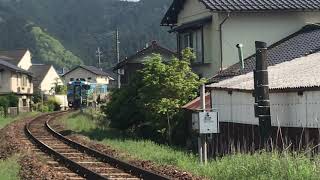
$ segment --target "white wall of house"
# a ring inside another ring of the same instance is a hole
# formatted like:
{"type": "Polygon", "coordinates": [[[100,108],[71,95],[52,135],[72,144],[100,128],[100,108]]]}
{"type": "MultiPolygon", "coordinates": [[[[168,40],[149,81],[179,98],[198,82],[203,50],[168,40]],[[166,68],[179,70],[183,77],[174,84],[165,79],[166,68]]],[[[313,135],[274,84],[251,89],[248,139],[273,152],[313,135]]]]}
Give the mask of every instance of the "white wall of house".
{"type": "MultiPolygon", "coordinates": [[[[239,61],[236,44],[241,43],[245,46],[243,49],[245,58],[255,53],[254,41],[265,41],[270,45],[292,34],[300,29],[304,26],[310,23],[320,23],[320,12],[292,12],[248,13],[231,13],[229,19],[225,21],[222,27],[222,52],[223,60],[222,67],[225,68],[239,61]]],[[[199,64],[194,66],[193,68],[196,73],[201,74],[205,77],[210,78],[220,70],[221,65],[220,30],[219,26],[224,21],[227,16],[227,13],[218,13],[209,11],[199,0],[186,0],[184,6],[178,16],[178,25],[194,21],[205,17],[212,16],[212,22],[203,26],[204,46],[204,60],[205,64],[199,64]]]]}
{"type": "MultiPolygon", "coordinates": [[[[270,45],[296,32],[309,23],[320,23],[320,12],[273,12],[271,13],[241,13],[231,14],[229,19],[225,23],[223,26],[223,67],[225,68],[237,62],[238,58],[238,51],[235,46],[240,43],[244,45],[243,50],[244,58],[255,54],[255,41],[263,41],[270,45]]],[[[226,14],[221,14],[219,17],[221,22],[226,16],[226,14]]],[[[219,31],[215,34],[219,37],[219,31]]]]}
{"type": "Polygon", "coordinates": [[[11,72],[11,77],[9,80],[11,85],[10,87],[11,89],[7,92],[10,92],[22,94],[33,94],[33,84],[30,80],[28,76],[26,74],[18,73],[11,72]]]}
{"type": "Polygon", "coordinates": [[[17,66],[25,70],[27,70],[32,66],[31,57],[32,59],[30,51],[28,49],[20,61],[17,66]]]}
{"type": "Polygon", "coordinates": [[[178,16],[178,25],[199,19],[203,18],[204,17],[210,16],[211,14],[210,10],[206,8],[204,4],[200,3],[199,4],[199,0],[186,0],[183,8],[180,12],[178,16]]]}
{"type": "Polygon", "coordinates": [[[53,89],[55,86],[55,84],[57,81],[58,85],[63,85],[63,81],[62,80],[56,71],[53,66],[51,66],[44,78],[40,84],[40,88],[45,94],[49,94],[51,89],[53,89]]]}
{"type": "MultiPolygon", "coordinates": [[[[272,123],[273,126],[290,127],[320,128],[320,91],[307,91],[300,95],[296,92],[280,93],[271,93],[270,96],[271,109],[272,123]]],[[[232,93],[228,93],[228,91],[216,90],[212,90],[212,102],[213,108],[219,112],[219,117],[221,122],[227,122],[258,125],[258,118],[255,118],[254,113],[254,98],[251,93],[233,91],[232,93]]]]}

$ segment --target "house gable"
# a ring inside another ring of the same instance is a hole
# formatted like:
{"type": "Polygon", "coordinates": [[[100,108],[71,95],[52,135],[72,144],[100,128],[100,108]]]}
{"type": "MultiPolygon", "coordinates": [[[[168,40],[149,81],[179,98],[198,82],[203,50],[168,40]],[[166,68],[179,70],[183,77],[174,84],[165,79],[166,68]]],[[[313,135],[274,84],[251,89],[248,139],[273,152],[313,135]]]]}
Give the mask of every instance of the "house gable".
{"type": "Polygon", "coordinates": [[[46,93],[49,93],[51,89],[55,87],[55,83],[58,83],[58,85],[63,85],[63,82],[53,66],[51,66],[44,76],[40,83],[39,88],[46,93]]]}
{"type": "Polygon", "coordinates": [[[206,17],[210,16],[211,14],[210,10],[206,8],[206,7],[204,4],[197,0],[185,0],[183,7],[179,13],[177,17],[177,25],[180,25],[188,22],[193,21],[206,17]]]}
{"type": "Polygon", "coordinates": [[[26,51],[22,57],[17,65],[19,67],[26,70],[30,70],[29,69],[32,65],[31,58],[31,54],[29,50],[26,50],[26,51]]]}

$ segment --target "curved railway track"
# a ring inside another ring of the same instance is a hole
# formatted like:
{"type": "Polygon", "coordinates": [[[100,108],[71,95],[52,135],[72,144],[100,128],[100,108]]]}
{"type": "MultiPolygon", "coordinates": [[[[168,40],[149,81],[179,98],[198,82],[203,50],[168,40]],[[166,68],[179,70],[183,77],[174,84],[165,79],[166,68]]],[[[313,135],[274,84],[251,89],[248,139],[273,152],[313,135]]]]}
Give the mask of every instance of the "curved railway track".
{"type": "Polygon", "coordinates": [[[126,179],[130,180],[145,179],[156,180],[169,179],[169,178],[138,167],[122,161],[85,146],[71,140],[65,137],[58,132],[55,131],[50,125],[51,121],[59,117],[68,112],[58,112],[54,113],[43,115],[36,118],[25,126],[25,132],[28,137],[38,148],[46,154],[54,158],[58,163],[55,164],[55,168],[63,170],[63,169],[67,168],[75,173],[62,173],[69,179],[79,179],[82,177],[88,179],[103,179],[122,180],[126,179]],[[73,176],[78,174],[78,177],[73,176]]]}

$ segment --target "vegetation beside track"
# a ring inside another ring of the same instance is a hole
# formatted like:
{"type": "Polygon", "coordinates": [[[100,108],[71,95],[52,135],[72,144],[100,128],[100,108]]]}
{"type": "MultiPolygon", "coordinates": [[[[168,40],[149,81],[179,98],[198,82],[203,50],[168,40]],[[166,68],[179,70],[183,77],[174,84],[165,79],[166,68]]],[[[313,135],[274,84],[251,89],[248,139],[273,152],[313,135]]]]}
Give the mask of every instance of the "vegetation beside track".
{"type": "Polygon", "coordinates": [[[0,160],[0,179],[7,180],[13,180],[20,179],[19,176],[20,166],[18,160],[19,162],[19,158],[18,155],[15,155],[9,158],[4,160],[0,160]]]}
{"type": "Polygon", "coordinates": [[[1,129],[7,125],[15,121],[25,118],[29,118],[35,116],[39,114],[38,112],[30,112],[28,113],[22,113],[16,117],[0,117],[0,129],[1,129]]]}
{"type": "Polygon", "coordinates": [[[89,115],[81,115],[76,113],[63,118],[63,122],[66,128],[70,129],[82,135],[89,137],[90,139],[109,146],[118,151],[122,158],[126,160],[138,159],[141,160],[149,160],[159,165],[172,165],[186,171],[198,176],[207,177],[211,179],[319,179],[320,175],[320,157],[316,157],[312,160],[304,155],[298,154],[271,152],[273,153],[262,152],[251,155],[238,153],[220,158],[216,160],[211,160],[206,167],[199,164],[197,156],[188,152],[167,146],[157,144],[151,141],[135,139],[127,137],[118,131],[106,128],[100,126],[98,121],[94,120],[89,115]]]}

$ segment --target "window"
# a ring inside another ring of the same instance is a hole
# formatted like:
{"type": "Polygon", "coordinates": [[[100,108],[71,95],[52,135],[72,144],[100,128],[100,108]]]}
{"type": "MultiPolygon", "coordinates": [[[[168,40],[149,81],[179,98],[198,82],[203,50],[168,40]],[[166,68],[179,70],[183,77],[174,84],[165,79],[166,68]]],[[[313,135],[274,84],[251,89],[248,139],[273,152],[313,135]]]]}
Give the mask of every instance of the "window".
{"type": "Polygon", "coordinates": [[[74,81],[74,78],[70,78],[70,81],[74,81]]]}
{"type": "Polygon", "coordinates": [[[27,100],[26,99],[22,99],[23,107],[26,107],[27,105],[27,100]]]}
{"type": "Polygon", "coordinates": [[[28,80],[26,76],[24,75],[22,75],[21,82],[21,86],[23,87],[27,86],[27,82],[28,80]]]}
{"type": "Polygon", "coordinates": [[[188,47],[193,49],[194,54],[195,53],[196,58],[194,62],[195,63],[199,63],[203,62],[203,32],[202,28],[188,32],[182,33],[179,34],[179,50],[181,51],[186,48],[188,47]]]}
{"type": "Polygon", "coordinates": [[[88,77],[88,81],[91,81],[93,79],[90,77],[88,77]]]}

